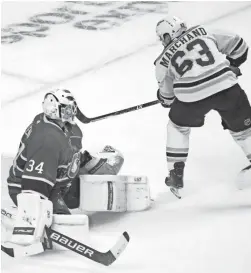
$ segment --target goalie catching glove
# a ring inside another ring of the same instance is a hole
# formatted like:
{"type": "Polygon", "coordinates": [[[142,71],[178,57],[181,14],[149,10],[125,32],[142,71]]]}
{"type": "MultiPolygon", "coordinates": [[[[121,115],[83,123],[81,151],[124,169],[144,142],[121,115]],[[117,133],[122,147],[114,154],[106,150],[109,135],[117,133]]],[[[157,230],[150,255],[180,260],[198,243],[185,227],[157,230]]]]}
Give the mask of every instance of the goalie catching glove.
{"type": "Polygon", "coordinates": [[[171,97],[167,97],[169,98],[163,96],[163,95],[160,94],[160,90],[158,88],[157,94],[157,98],[160,102],[163,107],[166,108],[170,108],[171,105],[174,101],[176,97],[175,96],[171,97]]]}

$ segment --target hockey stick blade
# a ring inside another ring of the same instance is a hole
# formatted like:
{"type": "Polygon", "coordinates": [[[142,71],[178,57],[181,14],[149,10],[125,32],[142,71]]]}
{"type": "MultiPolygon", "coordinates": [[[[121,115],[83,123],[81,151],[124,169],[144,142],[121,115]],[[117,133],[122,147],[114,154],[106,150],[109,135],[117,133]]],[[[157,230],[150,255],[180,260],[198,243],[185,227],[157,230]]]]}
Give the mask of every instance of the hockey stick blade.
{"type": "Polygon", "coordinates": [[[160,102],[159,100],[154,100],[156,101],[152,101],[142,104],[138,105],[128,108],[120,110],[106,114],[99,116],[91,118],[86,117],[81,111],[78,107],[77,111],[77,115],[76,115],[79,121],[83,122],[81,123],[89,124],[87,123],[98,121],[109,117],[116,116],[126,113],[138,110],[151,106],[161,103],[160,102]]]}
{"type": "MultiPolygon", "coordinates": [[[[49,244],[51,241],[60,245],[74,252],[98,263],[108,266],[112,264],[121,254],[125,249],[129,242],[130,238],[128,233],[124,232],[120,237],[114,246],[108,251],[104,253],[97,250],[88,246],[83,243],[76,241],[76,240],[50,228],[46,227],[45,229],[49,244]]],[[[47,249],[52,249],[44,243],[39,242],[29,246],[18,246],[14,248],[1,245],[1,250],[11,257],[21,257],[34,255],[42,252],[47,249]]],[[[1,209],[1,214],[6,217],[10,219],[15,219],[15,215],[5,209],[1,209]]]]}
{"type": "Polygon", "coordinates": [[[125,249],[129,241],[129,236],[127,232],[124,232],[120,237],[116,244],[108,251],[104,253],[99,251],[73,239],[61,233],[50,228],[49,227],[47,231],[48,237],[48,239],[51,239],[53,243],[54,242],[76,253],[96,262],[104,265],[107,266],[111,265],[121,254],[125,249]]]}

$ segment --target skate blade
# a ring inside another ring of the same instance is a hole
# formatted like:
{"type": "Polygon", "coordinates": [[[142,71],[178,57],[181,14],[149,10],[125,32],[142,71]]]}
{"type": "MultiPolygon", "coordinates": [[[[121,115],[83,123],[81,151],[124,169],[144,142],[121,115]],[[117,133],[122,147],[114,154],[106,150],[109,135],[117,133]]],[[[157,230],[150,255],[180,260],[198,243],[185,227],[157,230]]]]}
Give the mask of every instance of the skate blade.
{"type": "Polygon", "coordinates": [[[181,196],[178,189],[171,187],[170,190],[178,199],[181,199],[181,196]]]}

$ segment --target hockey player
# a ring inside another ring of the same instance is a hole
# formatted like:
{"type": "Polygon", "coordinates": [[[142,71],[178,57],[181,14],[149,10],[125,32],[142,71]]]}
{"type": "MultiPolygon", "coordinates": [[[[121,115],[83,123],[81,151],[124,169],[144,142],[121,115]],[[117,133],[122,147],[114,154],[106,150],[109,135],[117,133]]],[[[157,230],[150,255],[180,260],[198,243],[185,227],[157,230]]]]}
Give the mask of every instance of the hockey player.
{"type": "MultiPolygon", "coordinates": [[[[169,116],[170,120],[167,126],[167,132],[166,155],[168,165],[169,175],[165,180],[166,184],[177,197],[180,198],[178,189],[183,188],[183,178],[185,163],[188,155],[190,128],[203,126],[205,115],[211,110],[216,110],[221,116],[224,129],[228,129],[236,143],[239,144],[248,160],[251,161],[251,109],[250,104],[246,95],[239,85],[237,78],[240,74],[239,66],[246,61],[248,52],[248,47],[245,41],[238,35],[225,32],[211,32],[206,27],[199,25],[188,28],[184,22],[176,17],[169,15],[157,23],[156,32],[164,47],[164,50],[155,62],[156,70],[155,70],[159,88],[157,94],[162,106],[170,108],[169,116]]],[[[242,177],[250,169],[251,165],[242,171],[242,177]]]]}
{"type": "Polygon", "coordinates": [[[121,167],[124,160],[122,155],[110,146],[104,148],[104,152],[113,152],[114,156],[113,164],[109,164],[107,159],[99,158],[92,156],[86,151],[81,154],[82,144],[82,134],[81,130],[75,122],[75,117],[77,113],[77,104],[72,94],[67,90],[58,89],[46,94],[43,103],[43,113],[38,114],[33,121],[28,127],[23,135],[20,143],[18,152],[9,171],[9,176],[7,180],[10,197],[18,207],[17,217],[14,230],[12,236],[12,242],[19,244],[30,244],[41,239],[44,226],[50,226],[52,223],[52,214],[70,214],[69,207],[74,208],[78,206],[79,200],[76,200],[79,195],[78,191],[79,185],[79,173],[102,174],[117,174],[121,167]],[[27,234],[20,233],[19,227],[27,227],[24,221],[29,221],[31,228],[26,229],[27,234]],[[72,184],[73,189],[69,190],[72,184]]]}

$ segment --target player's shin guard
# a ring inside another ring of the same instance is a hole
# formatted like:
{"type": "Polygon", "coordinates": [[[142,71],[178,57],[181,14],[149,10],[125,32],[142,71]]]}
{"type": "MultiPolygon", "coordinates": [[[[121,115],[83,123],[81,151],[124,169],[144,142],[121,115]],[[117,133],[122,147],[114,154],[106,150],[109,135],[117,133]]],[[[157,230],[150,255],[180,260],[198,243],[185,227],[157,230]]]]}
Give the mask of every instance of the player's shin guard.
{"type": "Polygon", "coordinates": [[[190,127],[182,127],[177,125],[170,121],[168,122],[167,129],[167,138],[166,153],[167,161],[168,165],[169,175],[165,180],[165,184],[169,187],[171,191],[177,198],[181,198],[179,193],[179,189],[183,188],[183,181],[185,162],[187,158],[188,154],[189,147],[189,143],[190,127]]]}
{"type": "Polygon", "coordinates": [[[236,132],[230,131],[230,133],[237,144],[241,147],[247,158],[251,163],[251,128],[244,130],[240,132],[236,132]]]}
{"type": "MultiPolygon", "coordinates": [[[[230,133],[237,144],[241,147],[247,158],[250,162],[251,163],[251,128],[245,130],[240,132],[236,132],[230,131],[230,133]]],[[[245,189],[251,187],[251,164],[250,165],[243,169],[237,176],[235,182],[237,188],[240,189],[245,189]]]]}
{"type": "Polygon", "coordinates": [[[168,167],[169,172],[170,171],[174,169],[174,163],[177,162],[185,162],[187,158],[189,149],[189,142],[190,128],[188,127],[182,127],[175,124],[171,121],[170,120],[167,126],[167,132],[166,151],[166,155],[168,167]]]}

